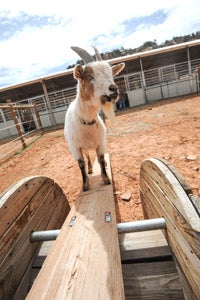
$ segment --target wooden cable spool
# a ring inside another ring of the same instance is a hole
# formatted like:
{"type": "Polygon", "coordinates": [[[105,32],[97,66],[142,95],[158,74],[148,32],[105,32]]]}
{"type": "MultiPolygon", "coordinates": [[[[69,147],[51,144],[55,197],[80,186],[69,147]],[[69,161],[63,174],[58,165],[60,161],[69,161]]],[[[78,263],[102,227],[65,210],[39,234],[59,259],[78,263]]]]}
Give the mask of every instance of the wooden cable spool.
{"type": "Polygon", "coordinates": [[[52,179],[42,176],[26,177],[19,181],[1,195],[0,202],[0,288],[0,299],[4,300],[9,299],[23,299],[29,288],[28,283],[28,279],[31,268],[31,263],[38,248],[39,244],[34,244],[29,241],[30,231],[49,229],[56,229],[61,227],[70,209],[67,199],[60,187],[52,179]]]}
{"type": "Polygon", "coordinates": [[[163,231],[170,247],[178,270],[184,293],[186,299],[200,299],[200,218],[198,202],[199,204],[200,199],[195,201],[191,189],[182,176],[167,162],[155,158],[151,158],[144,161],[141,166],[140,179],[140,192],[145,216],[151,218],[164,217],[166,222],[166,227],[163,231]]]}

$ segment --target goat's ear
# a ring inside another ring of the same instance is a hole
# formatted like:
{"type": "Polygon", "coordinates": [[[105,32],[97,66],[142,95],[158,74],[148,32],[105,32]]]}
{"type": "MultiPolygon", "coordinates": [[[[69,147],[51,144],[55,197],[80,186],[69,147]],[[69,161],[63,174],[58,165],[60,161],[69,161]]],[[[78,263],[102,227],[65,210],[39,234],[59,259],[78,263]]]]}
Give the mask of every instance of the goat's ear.
{"type": "Polygon", "coordinates": [[[124,68],[125,67],[125,63],[122,63],[115,65],[111,67],[113,76],[118,75],[124,68]]]}
{"type": "Polygon", "coordinates": [[[78,80],[83,79],[84,69],[84,67],[78,64],[78,65],[75,66],[73,74],[74,76],[74,78],[78,80]]]}

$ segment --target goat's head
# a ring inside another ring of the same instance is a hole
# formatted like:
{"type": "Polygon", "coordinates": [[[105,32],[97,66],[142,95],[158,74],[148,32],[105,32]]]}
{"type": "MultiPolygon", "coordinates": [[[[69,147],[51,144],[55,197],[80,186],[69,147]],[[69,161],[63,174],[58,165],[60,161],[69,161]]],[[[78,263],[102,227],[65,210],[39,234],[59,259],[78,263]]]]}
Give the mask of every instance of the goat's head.
{"type": "Polygon", "coordinates": [[[84,66],[76,65],[74,69],[74,77],[79,83],[79,91],[81,98],[81,100],[90,102],[92,106],[96,106],[98,109],[101,108],[106,112],[108,106],[118,101],[119,91],[117,86],[114,82],[113,77],[120,73],[123,69],[125,65],[124,63],[120,63],[116,65],[110,66],[106,61],[102,61],[100,54],[94,46],[96,57],[96,62],[93,57],[84,50],[80,48],[76,47],[72,47],[73,50],[78,53],[83,60],[85,64],[84,66]]]}

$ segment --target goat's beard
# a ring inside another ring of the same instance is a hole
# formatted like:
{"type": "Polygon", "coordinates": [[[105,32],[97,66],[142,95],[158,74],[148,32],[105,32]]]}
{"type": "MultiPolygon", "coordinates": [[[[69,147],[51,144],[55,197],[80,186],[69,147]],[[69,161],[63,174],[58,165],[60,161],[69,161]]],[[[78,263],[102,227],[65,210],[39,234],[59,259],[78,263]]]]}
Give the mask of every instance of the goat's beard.
{"type": "Polygon", "coordinates": [[[114,122],[115,113],[114,108],[114,104],[111,102],[107,102],[102,105],[102,109],[108,119],[112,122],[114,122]]]}

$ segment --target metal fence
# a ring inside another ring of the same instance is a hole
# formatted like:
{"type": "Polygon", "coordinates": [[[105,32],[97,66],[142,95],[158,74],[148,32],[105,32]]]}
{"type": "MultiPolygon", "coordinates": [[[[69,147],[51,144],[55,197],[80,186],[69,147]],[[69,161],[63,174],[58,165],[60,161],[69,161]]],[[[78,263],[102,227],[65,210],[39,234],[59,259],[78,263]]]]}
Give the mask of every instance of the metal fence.
{"type": "Polygon", "coordinates": [[[42,128],[40,118],[37,110],[35,105],[19,105],[13,104],[10,100],[8,104],[0,104],[1,112],[5,113],[1,115],[5,121],[0,123],[4,125],[0,129],[0,164],[4,160],[8,158],[15,153],[24,149],[34,141],[41,133],[42,128]]]}
{"type": "MultiPolygon", "coordinates": [[[[198,93],[199,90],[198,68],[200,65],[200,59],[197,59],[177,64],[169,65],[157,68],[145,70],[141,70],[141,72],[134,73],[122,76],[118,76],[115,80],[119,87],[126,95],[127,100],[126,104],[131,107],[144,104],[149,102],[198,93]]],[[[44,95],[17,102],[23,104],[31,104],[36,103],[41,120],[43,128],[65,123],[64,122],[65,114],[70,102],[74,100],[76,93],[76,87],[72,87],[67,89],[56,91],[48,94],[49,99],[47,100],[44,95]]],[[[9,112],[0,110],[0,129],[6,126],[9,126],[9,122],[12,123],[12,119],[9,112]]]]}

